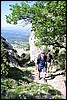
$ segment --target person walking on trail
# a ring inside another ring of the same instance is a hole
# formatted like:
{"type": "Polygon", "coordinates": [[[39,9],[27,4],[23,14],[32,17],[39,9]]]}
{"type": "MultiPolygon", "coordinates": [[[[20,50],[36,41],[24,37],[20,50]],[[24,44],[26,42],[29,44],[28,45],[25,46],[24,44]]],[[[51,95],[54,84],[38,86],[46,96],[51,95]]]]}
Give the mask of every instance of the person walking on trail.
{"type": "Polygon", "coordinates": [[[47,73],[51,72],[49,70],[49,69],[51,65],[51,61],[53,58],[51,54],[49,52],[47,55],[47,60],[46,58],[47,64],[47,73]]]}
{"type": "Polygon", "coordinates": [[[46,82],[48,80],[45,79],[47,70],[46,62],[47,64],[46,60],[46,56],[44,52],[41,52],[40,56],[38,56],[37,60],[38,72],[38,77],[40,81],[40,71],[41,73],[43,68],[44,76],[44,81],[46,82]]]}

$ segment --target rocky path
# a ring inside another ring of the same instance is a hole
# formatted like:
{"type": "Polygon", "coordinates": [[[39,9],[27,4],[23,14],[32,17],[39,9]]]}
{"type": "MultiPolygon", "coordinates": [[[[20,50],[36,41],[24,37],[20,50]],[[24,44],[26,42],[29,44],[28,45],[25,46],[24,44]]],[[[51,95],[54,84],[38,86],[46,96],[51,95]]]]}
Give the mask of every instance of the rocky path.
{"type": "Polygon", "coordinates": [[[62,95],[63,99],[66,99],[66,89],[65,82],[64,82],[66,79],[63,73],[63,72],[58,71],[54,72],[54,73],[50,73],[46,76],[47,82],[48,83],[44,83],[43,78],[44,73],[42,71],[41,74],[41,78],[42,79],[38,80],[38,73],[35,69],[34,72],[32,74],[34,77],[34,82],[42,83],[51,85],[52,86],[56,89],[60,91],[62,95]],[[51,74],[52,74],[52,78],[51,75],[51,74]]]}

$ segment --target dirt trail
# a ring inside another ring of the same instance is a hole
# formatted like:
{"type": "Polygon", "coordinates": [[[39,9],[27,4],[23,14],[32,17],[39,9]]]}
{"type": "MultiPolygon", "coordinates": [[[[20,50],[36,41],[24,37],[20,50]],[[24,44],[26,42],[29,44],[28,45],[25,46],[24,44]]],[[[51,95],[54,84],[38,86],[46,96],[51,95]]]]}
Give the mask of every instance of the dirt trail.
{"type": "Polygon", "coordinates": [[[40,78],[42,79],[38,80],[38,73],[34,68],[34,72],[31,74],[34,76],[34,80],[33,81],[35,82],[42,83],[47,84],[48,82],[49,85],[53,86],[53,87],[61,92],[63,99],[66,99],[66,89],[65,82],[64,82],[66,79],[63,73],[63,72],[58,71],[53,73],[50,74],[54,74],[53,75],[53,79],[52,80],[50,75],[49,76],[50,72],[46,77],[47,81],[47,83],[46,83],[45,83],[44,83],[43,78],[44,73],[42,71],[40,76],[42,77],[40,78]]]}

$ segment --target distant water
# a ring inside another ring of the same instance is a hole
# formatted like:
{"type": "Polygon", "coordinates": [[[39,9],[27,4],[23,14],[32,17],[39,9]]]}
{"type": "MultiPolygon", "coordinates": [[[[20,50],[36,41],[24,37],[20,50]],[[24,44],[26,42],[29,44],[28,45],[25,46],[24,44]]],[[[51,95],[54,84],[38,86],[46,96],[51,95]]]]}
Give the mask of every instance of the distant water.
{"type": "Polygon", "coordinates": [[[16,41],[21,42],[19,41],[25,42],[29,42],[30,30],[28,31],[20,29],[19,30],[15,29],[8,29],[2,28],[1,31],[1,36],[2,36],[10,43],[14,43],[14,41],[16,41]]]}

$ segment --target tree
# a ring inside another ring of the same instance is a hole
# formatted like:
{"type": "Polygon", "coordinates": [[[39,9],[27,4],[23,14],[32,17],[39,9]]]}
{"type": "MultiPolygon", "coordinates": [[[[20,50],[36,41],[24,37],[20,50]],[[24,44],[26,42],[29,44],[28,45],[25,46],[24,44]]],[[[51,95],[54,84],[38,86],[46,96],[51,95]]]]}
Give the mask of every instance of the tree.
{"type": "Polygon", "coordinates": [[[32,23],[32,30],[36,31],[35,32],[35,37],[39,38],[38,39],[39,46],[40,45],[53,45],[55,47],[65,48],[66,50],[66,45],[63,43],[65,42],[64,39],[66,39],[66,1],[37,1],[31,6],[26,2],[22,1],[21,5],[16,4],[14,5],[10,5],[10,9],[12,12],[11,14],[7,15],[6,16],[6,21],[11,24],[11,23],[16,24],[17,24],[18,20],[24,19],[25,23],[28,24],[29,22],[32,23]]]}

